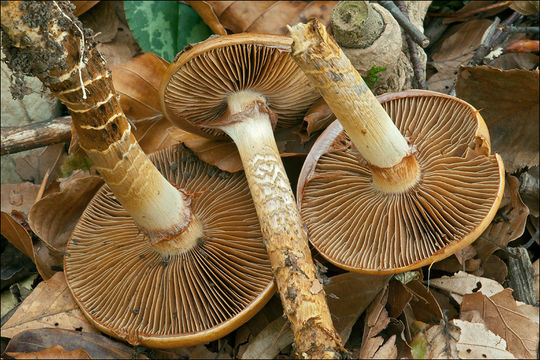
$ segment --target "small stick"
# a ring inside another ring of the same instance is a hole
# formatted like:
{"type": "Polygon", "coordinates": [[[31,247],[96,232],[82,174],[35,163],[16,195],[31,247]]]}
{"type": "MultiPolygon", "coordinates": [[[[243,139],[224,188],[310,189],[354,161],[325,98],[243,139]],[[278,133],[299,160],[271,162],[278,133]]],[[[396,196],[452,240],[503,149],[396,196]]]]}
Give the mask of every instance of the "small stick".
{"type": "MultiPolygon", "coordinates": [[[[421,62],[419,58],[418,50],[416,47],[416,45],[409,34],[410,33],[406,33],[406,40],[408,45],[410,58],[412,64],[415,77],[421,89],[426,89],[426,84],[424,74],[424,70],[421,62]]],[[[407,19],[409,18],[407,8],[403,0],[397,0],[396,3],[400,10],[407,19]]]]}
{"type": "Polygon", "coordinates": [[[10,154],[54,144],[69,141],[71,136],[71,116],[65,116],[49,121],[36,123],[22,126],[4,127],[1,128],[1,146],[0,155],[10,154]]]}
{"type": "Polygon", "coordinates": [[[499,27],[503,32],[514,33],[532,33],[539,34],[540,30],[537,26],[522,26],[506,25],[502,25],[499,27]]]}
{"type": "Polygon", "coordinates": [[[413,40],[423,48],[426,48],[430,43],[429,39],[416,27],[414,26],[400,10],[392,1],[379,1],[378,3],[384,7],[389,11],[404,30],[410,35],[413,40]]]}

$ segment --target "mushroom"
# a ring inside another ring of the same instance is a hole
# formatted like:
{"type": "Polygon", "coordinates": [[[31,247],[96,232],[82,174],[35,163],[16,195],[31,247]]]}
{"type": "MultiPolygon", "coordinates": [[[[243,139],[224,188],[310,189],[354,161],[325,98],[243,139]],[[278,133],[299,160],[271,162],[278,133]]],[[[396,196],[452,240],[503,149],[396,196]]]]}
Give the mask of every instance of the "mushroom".
{"type": "Polygon", "coordinates": [[[312,103],[320,97],[316,90],[311,88],[306,77],[289,56],[291,41],[289,37],[257,34],[236,34],[212,38],[193,46],[179,54],[166,73],[160,90],[163,113],[176,125],[188,131],[211,137],[231,137],[237,146],[261,226],[262,233],[284,309],[296,339],[297,353],[316,358],[336,357],[343,348],[332,323],[322,286],[317,278],[310,252],[306,234],[274,139],[273,130],[292,126],[302,121],[302,117],[312,103]]]}
{"type": "Polygon", "coordinates": [[[132,344],[159,347],[175,347],[207,342],[221,337],[246,321],[259,310],[274,292],[272,273],[263,245],[260,229],[245,178],[242,174],[229,175],[201,162],[185,149],[178,147],[147,157],[132,134],[130,126],[119,104],[110,73],[94,42],[84,40],[85,33],[71,11],[69,4],[61,2],[19,2],[2,3],[2,44],[7,53],[7,62],[19,72],[35,75],[68,107],[82,147],[87,153],[107,184],[96,194],[79,220],[66,248],[64,268],[69,288],[85,315],[102,331],[128,341],[132,344]]]}
{"type": "Polygon", "coordinates": [[[255,210],[243,173],[228,174],[201,161],[189,150],[180,144],[166,150],[149,155],[159,171],[176,187],[191,195],[190,209],[197,221],[191,223],[191,234],[181,247],[168,240],[152,244],[115,197],[107,185],[103,186],[94,197],[81,217],[66,248],[65,272],[69,287],[78,305],[95,326],[107,334],[126,340],[131,344],[162,348],[189,346],[214,340],[226,335],[248,320],[263,307],[275,291],[270,264],[262,243],[262,237],[255,210]]]}
{"type": "Polygon", "coordinates": [[[428,91],[408,91],[380,96],[383,106],[369,90],[343,53],[318,22],[297,25],[290,29],[294,41],[292,55],[320,92],[338,119],[328,127],[314,145],[302,169],[297,188],[298,202],[312,244],[329,261],[347,270],[370,273],[391,273],[407,271],[441,260],[473,242],[491,222],[499,206],[504,186],[504,167],[499,154],[490,155],[489,132],[478,111],[464,101],[449,96],[428,91]]]}

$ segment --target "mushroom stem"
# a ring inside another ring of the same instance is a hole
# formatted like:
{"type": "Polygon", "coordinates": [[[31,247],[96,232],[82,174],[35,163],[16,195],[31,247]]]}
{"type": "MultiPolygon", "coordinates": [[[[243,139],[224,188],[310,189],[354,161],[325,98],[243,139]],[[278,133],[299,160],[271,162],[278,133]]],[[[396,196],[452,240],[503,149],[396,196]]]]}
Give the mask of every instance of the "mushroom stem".
{"type": "Polygon", "coordinates": [[[292,56],[311,82],[319,91],[346,131],[351,140],[365,160],[375,169],[382,168],[385,175],[399,173],[403,174],[402,170],[391,170],[396,166],[400,168],[410,163],[413,167],[407,170],[407,175],[399,179],[391,179],[390,183],[383,184],[385,177],[381,175],[378,179],[380,188],[387,188],[393,191],[399,191],[391,184],[397,180],[400,184],[398,188],[409,187],[417,178],[418,167],[415,161],[410,161],[409,156],[413,152],[407,141],[400,132],[377,99],[369,89],[362,78],[337,44],[327,33],[324,26],[315,19],[305,24],[301,23],[289,28],[294,41],[292,45],[292,56]]]}
{"type": "Polygon", "coordinates": [[[324,291],[316,275],[316,271],[311,255],[305,230],[296,205],[294,197],[275,142],[271,121],[271,111],[266,107],[263,96],[251,91],[244,91],[228,97],[228,101],[231,123],[218,127],[232,138],[238,148],[260,223],[263,236],[284,310],[290,322],[295,338],[297,354],[304,354],[310,358],[332,358],[339,357],[339,352],[343,350],[339,336],[333,326],[324,291]]]}
{"type": "Polygon", "coordinates": [[[69,110],[82,147],[86,152],[119,201],[132,217],[143,232],[147,234],[153,243],[181,232],[189,223],[191,218],[187,195],[173,187],[159,172],[146,156],[130,131],[130,127],[118,101],[112,81],[111,73],[107,68],[105,61],[82,29],[82,25],[72,14],[68,4],[54,2],[30,2],[13,1],[2,3],[2,43],[6,56],[6,62],[16,73],[22,73],[38,77],[69,110]]]}

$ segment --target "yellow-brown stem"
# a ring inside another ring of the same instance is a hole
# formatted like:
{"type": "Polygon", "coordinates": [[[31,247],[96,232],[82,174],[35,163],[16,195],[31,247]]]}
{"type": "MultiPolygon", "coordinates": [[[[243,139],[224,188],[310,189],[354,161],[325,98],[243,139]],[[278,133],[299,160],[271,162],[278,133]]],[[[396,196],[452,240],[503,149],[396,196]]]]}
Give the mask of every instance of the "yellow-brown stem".
{"type": "Polygon", "coordinates": [[[319,89],[323,97],[338,119],[360,153],[370,164],[382,168],[390,168],[401,162],[403,158],[411,153],[410,146],[390,118],[343,52],[333,39],[328,35],[324,26],[315,19],[305,24],[298,24],[289,29],[294,42],[292,46],[292,56],[314,86],[319,89]]]}
{"type": "Polygon", "coordinates": [[[305,230],[285,171],[274,139],[270,117],[263,98],[254,93],[247,93],[229,98],[229,110],[232,116],[243,119],[232,124],[219,127],[233,139],[238,147],[261,227],[265,243],[284,310],[295,337],[297,355],[301,358],[338,358],[343,350],[340,338],[334,328],[322,285],[316,277],[316,271],[311,255],[305,230]]]}
{"type": "Polygon", "coordinates": [[[112,81],[111,73],[101,55],[84,36],[82,26],[73,16],[67,4],[54,1],[31,2],[11,1],[2,3],[2,40],[9,66],[16,71],[36,76],[68,107],[81,145],[120,202],[143,231],[155,242],[181,232],[191,219],[187,196],[172,186],[159,172],[146,156],[131,133],[129,124],[120,106],[112,81]]]}

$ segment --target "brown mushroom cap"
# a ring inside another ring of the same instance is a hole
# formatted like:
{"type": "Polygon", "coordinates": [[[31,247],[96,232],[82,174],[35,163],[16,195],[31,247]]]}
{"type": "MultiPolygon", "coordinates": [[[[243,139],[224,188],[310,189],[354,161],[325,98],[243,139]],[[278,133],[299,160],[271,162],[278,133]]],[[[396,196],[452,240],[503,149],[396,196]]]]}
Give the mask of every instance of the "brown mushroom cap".
{"type": "Polygon", "coordinates": [[[498,208],[504,188],[504,166],[498,154],[491,155],[487,128],[478,111],[462,100],[435,92],[419,90],[387,94],[377,97],[401,132],[416,148],[415,156],[420,168],[420,180],[412,188],[400,193],[385,193],[373,187],[370,167],[355,148],[337,120],[329,126],[313,146],[305,162],[298,182],[297,195],[302,217],[307,227],[310,241],[319,252],[332,263],[350,271],[373,273],[393,273],[411,270],[441,260],[468,245],[478,238],[493,218],[498,208]]]}
{"type": "Polygon", "coordinates": [[[163,257],[154,249],[119,203],[106,185],[98,191],[79,221],[66,248],[65,271],[69,287],[75,299],[87,317],[102,331],[133,344],[161,348],[187,346],[212,341],[234,330],[261,309],[275,291],[269,259],[264,248],[259,224],[244,173],[229,174],[201,161],[180,145],[149,156],[162,174],[170,181],[192,195],[191,209],[202,225],[204,234],[195,247],[179,255],[163,257]]]}
{"type": "Polygon", "coordinates": [[[268,107],[279,117],[276,129],[292,127],[302,121],[304,114],[320,96],[317,90],[311,87],[306,77],[289,55],[292,40],[288,37],[275,35],[243,33],[212,38],[197,44],[181,53],[169,67],[162,83],[160,92],[162,108],[166,116],[176,125],[188,131],[209,137],[224,137],[224,133],[212,126],[212,122],[221,121],[227,110],[227,96],[243,90],[253,90],[263,95],[266,99],[268,107]]]}

